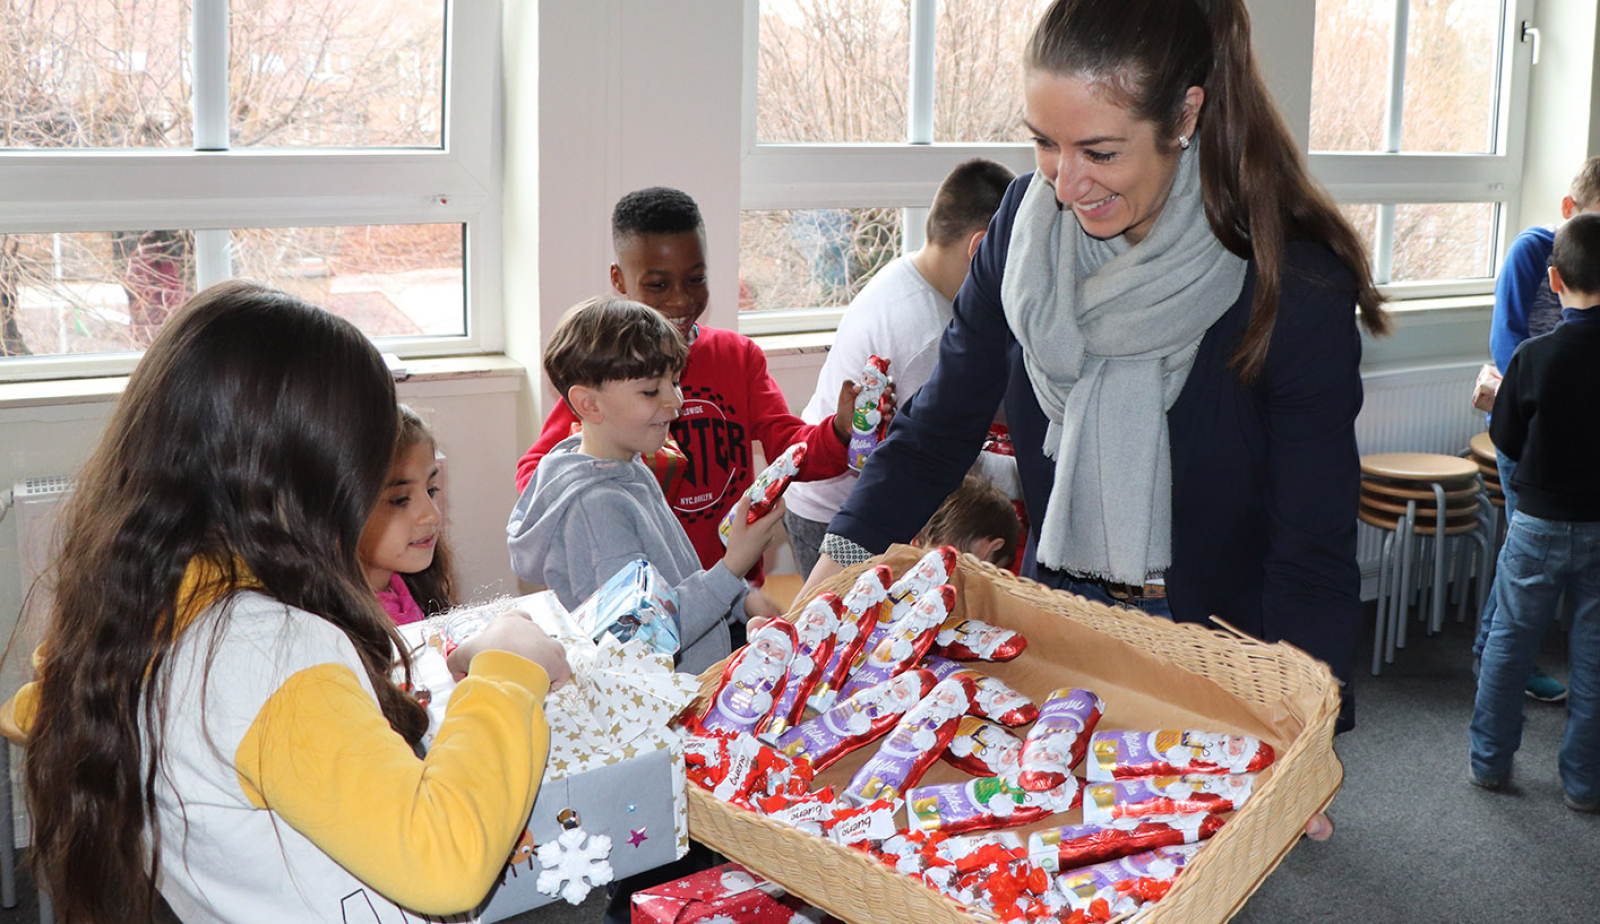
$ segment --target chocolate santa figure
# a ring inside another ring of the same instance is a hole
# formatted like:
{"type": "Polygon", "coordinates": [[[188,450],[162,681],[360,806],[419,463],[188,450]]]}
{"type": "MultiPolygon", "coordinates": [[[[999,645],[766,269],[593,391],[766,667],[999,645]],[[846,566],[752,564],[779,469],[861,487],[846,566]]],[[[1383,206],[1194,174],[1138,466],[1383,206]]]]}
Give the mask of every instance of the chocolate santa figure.
{"type": "Polygon", "coordinates": [[[731,659],[725,669],[721,681],[700,723],[708,732],[750,733],[771,714],[782,691],[789,664],[796,650],[795,628],[784,620],[773,620],[753,634],[748,645],[731,659]]]}
{"type": "Polygon", "coordinates": [[[837,595],[824,591],[811,600],[796,617],[793,624],[796,635],[795,653],[790,662],[782,693],[770,717],[756,731],[775,735],[796,722],[804,710],[807,698],[820,677],[834,647],[837,633],[842,626],[843,602],[837,595]]]}

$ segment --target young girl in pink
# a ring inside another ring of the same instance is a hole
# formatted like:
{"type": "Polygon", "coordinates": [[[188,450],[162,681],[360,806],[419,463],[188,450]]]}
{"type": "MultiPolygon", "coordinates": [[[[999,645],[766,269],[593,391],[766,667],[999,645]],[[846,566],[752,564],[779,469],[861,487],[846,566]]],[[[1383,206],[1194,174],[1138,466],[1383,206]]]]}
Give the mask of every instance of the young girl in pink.
{"type": "Polygon", "coordinates": [[[383,608],[398,626],[445,611],[455,605],[452,560],[444,539],[440,503],[439,468],[433,434],[417,412],[402,404],[398,406],[399,428],[393,458],[378,501],[366,522],[356,551],[367,581],[383,608]]]}

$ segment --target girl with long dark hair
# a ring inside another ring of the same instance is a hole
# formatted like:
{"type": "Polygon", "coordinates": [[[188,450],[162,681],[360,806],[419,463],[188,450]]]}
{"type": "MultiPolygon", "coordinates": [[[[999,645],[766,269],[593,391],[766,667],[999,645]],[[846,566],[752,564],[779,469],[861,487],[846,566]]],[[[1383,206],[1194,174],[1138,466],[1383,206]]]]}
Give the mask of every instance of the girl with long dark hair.
{"type": "Polygon", "coordinates": [[[183,921],[344,921],[352,911],[387,919],[396,906],[428,913],[460,912],[479,902],[504,863],[537,792],[548,743],[541,702],[550,684],[567,676],[562,649],[525,619],[503,618],[454,658],[469,671],[426,759],[414,753],[428,718],[391,677],[410,674],[404,645],[363,579],[356,545],[394,454],[397,420],[392,380],[373,346],[348,322],[271,288],[233,281],[200,292],[166,324],[131,376],[98,448],[79,477],[56,570],[56,598],[38,656],[39,679],[19,693],[8,716],[27,741],[26,778],[33,823],[32,869],[64,922],[149,921],[159,892],[183,921]]]}

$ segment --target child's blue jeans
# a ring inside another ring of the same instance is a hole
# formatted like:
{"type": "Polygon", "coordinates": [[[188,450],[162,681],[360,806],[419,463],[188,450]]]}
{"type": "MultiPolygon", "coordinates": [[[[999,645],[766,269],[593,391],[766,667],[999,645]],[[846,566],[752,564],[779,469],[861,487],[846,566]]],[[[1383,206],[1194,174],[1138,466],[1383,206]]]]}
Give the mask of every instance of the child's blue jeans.
{"type": "Polygon", "coordinates": [[[1496,614],[1482,653],[1480,675],[1470,732],[1472,769],[1480,780],[1497,781],[1506,778],[1521,740],[1525,686],[1546,629],[1554,617],[1558,598],[1564,589],[1573,608],[1569,647],[1568,719],[1559,758],[1560,775],[1567,794],[1575,801],[1588,803],[1600,798],[1600,522],[1540,520],[1519,509],[1513,516],[1500,554],[1495,582],[1496,614]]]}

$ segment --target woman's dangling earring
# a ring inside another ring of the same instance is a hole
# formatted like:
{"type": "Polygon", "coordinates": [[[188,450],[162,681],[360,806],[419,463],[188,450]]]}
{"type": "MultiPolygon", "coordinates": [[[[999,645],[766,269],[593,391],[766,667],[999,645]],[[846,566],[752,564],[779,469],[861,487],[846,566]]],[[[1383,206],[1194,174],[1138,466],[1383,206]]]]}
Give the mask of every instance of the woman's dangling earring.
{"type": "Polygon", "coordinates": [[[1181,135],[1178,139],[1178,144],[1181,150],[1188,150],[1190,146],[1190,142],[1189,137],[1185,135],[1181,135]]]}

